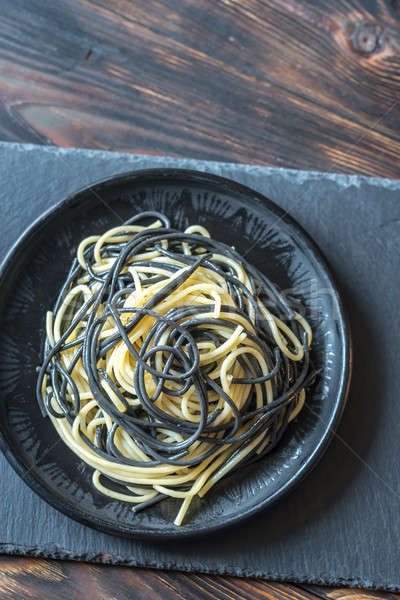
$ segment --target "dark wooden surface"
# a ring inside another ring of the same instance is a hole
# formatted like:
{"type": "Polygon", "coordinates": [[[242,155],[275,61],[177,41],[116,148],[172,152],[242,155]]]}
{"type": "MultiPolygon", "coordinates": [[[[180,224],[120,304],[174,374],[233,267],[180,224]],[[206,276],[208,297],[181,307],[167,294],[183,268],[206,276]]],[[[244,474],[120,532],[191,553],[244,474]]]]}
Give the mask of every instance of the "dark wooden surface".
{"type": "MultiPolygon", "coordinates": [[[[393,177],[400,177],[400,2],[396,0],[269,0],[0,0],[0,140],[6,140],[181,156],[393,177]]],[[[64,599],[195,599],[348,600],[399,598],[394,595],[188,574],[110,567],[4,556],[0,558],[0,599],[64,599]]]]}
{"type": "Polygon", "coordinates": [[[366,592],[344,588],[331,588],[312,586],[302,586],[230,577],[212,576],[119,567],[90,565],[78,563],[37,559],[0,557],[0,599],[5,600],[95,600],[400,600],[400,595],[375,592],[366,592]]]}
{"type": "Polygon", "coordinates": [[[0,0],[0,135],[3,139],[173,155],[395,177],[399,176],[400,144],[400,0],[191,0],[0,0]]]}

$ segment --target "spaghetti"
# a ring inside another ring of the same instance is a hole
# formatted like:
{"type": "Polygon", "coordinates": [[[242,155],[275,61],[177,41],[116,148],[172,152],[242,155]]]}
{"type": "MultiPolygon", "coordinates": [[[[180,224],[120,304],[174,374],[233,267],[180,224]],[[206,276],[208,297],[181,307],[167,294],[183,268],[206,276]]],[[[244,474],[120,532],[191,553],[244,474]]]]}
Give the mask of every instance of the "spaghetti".
{"type": "Polygon", "coordinates": [[[204,496],[221,477],[269,453],[280,440],[288,424],[301,410],[311,377],[309,355],[312,333],[307,320],[291,308],[272,282],[229,246],[211,239],[207,230],[197,224],[181,232],[172,228],[166,216],[155,212],[144,212],[100,236],[90,236],[82,241],[52,312],[47,313],[47,338],[37,384],[37,396],[44,415],[49,416],[60,437],[93,471],[93,486],[106,496],[133,504],[133,511],[139,511],[167,497],[183,499],[174,524],[180,525],[195,495],[204,496]]]}

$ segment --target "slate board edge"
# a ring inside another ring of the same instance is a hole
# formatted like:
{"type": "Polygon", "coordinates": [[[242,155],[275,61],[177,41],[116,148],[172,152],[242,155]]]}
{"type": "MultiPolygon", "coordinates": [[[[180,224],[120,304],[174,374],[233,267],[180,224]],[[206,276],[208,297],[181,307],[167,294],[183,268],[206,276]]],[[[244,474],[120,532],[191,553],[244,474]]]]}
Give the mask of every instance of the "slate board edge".
{"type": "Polygon", "coordinates": [[[331,180],[344,187],[354,186],[359,187],[363,182],[373,186],[383,186],[389,189],[399,190],[400,179],[379,178],[361,175],[333,173],[310,170],[299,170],[288,168],[240,163],[204,160],[191,158],[171,157],[164,155],[136,154],[131,153],[79,148],[63,148],[58,146],[15,143],[11,142],[0,142],[0,150],[8,148],[23,152],[40,150],[54,154],[63,155],[82,153],[87,157],[99,158],[116,157],[127,157],[130,163],[127,167],[127,172],[134,169],[134,162],[146,160],[161,160],[165,168],[174,167],[178,161],[189,165],[195,163],[198,170],[200,165],[211,171],[216,169],[246,167],[248,173],[268,175],[269,174],[277,174],[286,179],[300,183],[306,180],[316,180],[322,177],[326,180],[331,180]]]}
{"type": "Polygon", "coordinates": [[[210,569],[206,567],[189,568],[176,562],[158,561],[154,563],[139,561],[134,558],[123,559],[119,556],[105,553],[99,554],[95,553],[81,554],[75,553],[55,545],[51,549],[45,546],[41,550],[31,547],[9,543],[0,543],[0,554],[15,556],[27,556],[36,558],[72,561],[116,566],[131,567],[192,573],[199,573],[208,575],[231,576],[245,578],[256,578],[278,582],[340,587],[354,587],[377,591],[400,592],[400,586],[388,584],[384,586],[373,581],[356,576],[349,578],[333,577],[327,574],[322,574],[318,576],[303,576],[292,573],[279,574],[273,571],[266,571],[246,569],[231,567],[210,569]]]}

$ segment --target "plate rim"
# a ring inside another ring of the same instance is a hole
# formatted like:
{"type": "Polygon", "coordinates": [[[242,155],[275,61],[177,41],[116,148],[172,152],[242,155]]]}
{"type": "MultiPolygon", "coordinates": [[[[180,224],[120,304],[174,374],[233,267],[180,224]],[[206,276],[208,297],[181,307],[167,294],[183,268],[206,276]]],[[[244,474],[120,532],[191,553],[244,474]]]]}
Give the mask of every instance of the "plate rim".
{"type": "Polygon", "coordinates": [[[339,289],[327,260],[315,241],[290,213],[286,211],[263,194],[235,180],[206,171],[168,167],[159,167],[125,171],[100,179],[79,188],[51,206],[34,220],[15,241],[0,264],[0,297],[5,278],[14,261],[18,260],[18,253],[29,244],[30,238],[46,225],[49,220],[73,203],[78,196],[105,186],[111,186],[153,177],[161,179],[187,178],[193,183],[210,183],[220,187],[225,186],[225,192],[234,190],[245,196],[250,196],[288,225],[298,238],[303,240],[327,278],[332,289],[339,309],[337,319],[339,334],[343,344],[343,356],[337,394],[329,422],[324,425],[323,433],[315,447],[295,474],[271,495],[266,497],[250,508],[238,513],[225,522],[214,525],[208,525],[198,530],[185,531],[183,527],[162,533],[150,530],[137,532],[123,526],[118,528],[103,518],[94,520],[81,511],[78,506],[54,496],[45,483],[34,476],[32,469],[27,470],[10,443],[3,431],[3,424],[0,419],[0,449],[13,469],[30,488],[42,499],[58,511],[74,520],[100,532],[133,539],[163,540],[170,539],[188,539],[206,535],[232,527],[249,519],[273,506],[295,489],[316,466],[326,451],[335,434],[347,402],[351,381],[353,361],[353,352],[350,323],[339,289]]]}

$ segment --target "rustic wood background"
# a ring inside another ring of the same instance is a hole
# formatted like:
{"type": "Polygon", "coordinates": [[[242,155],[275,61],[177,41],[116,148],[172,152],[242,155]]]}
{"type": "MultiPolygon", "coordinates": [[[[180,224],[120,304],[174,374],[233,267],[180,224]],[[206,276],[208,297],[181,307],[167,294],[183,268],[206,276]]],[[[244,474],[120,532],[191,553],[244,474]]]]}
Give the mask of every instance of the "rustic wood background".
{"type": "Polygon", "coordinates": [[[370,592],[345,588],[332,588],[316,586],[302,586],[230,577],[212,576],[107,566],[88,565],[80,563],[0,556],[0,596],[1,600],[92,600],[400,600],[400,595],[376,592],[370,592]]]}
{"type": "MultiPolygon", "coordinates": [[[[202,158],[362,174],[399,178],[400,174],[400,5],[399,0],[173,0],[0,0],[0,140],[202,158]]],[[[400,598],[396,595],[225,578],[2,556],[0,560],[0,599],[68,599],[191,599],[350,600],[400,598]]]]}
{"type": "Polygon", "coordinates": [[[398,177],[400,153],[400,3],[394,0],[169,0],[1,0],[0,35],[0,137],[5,140],[185,156],[226,161],[240,161],[290,167],[398,177]]]}

